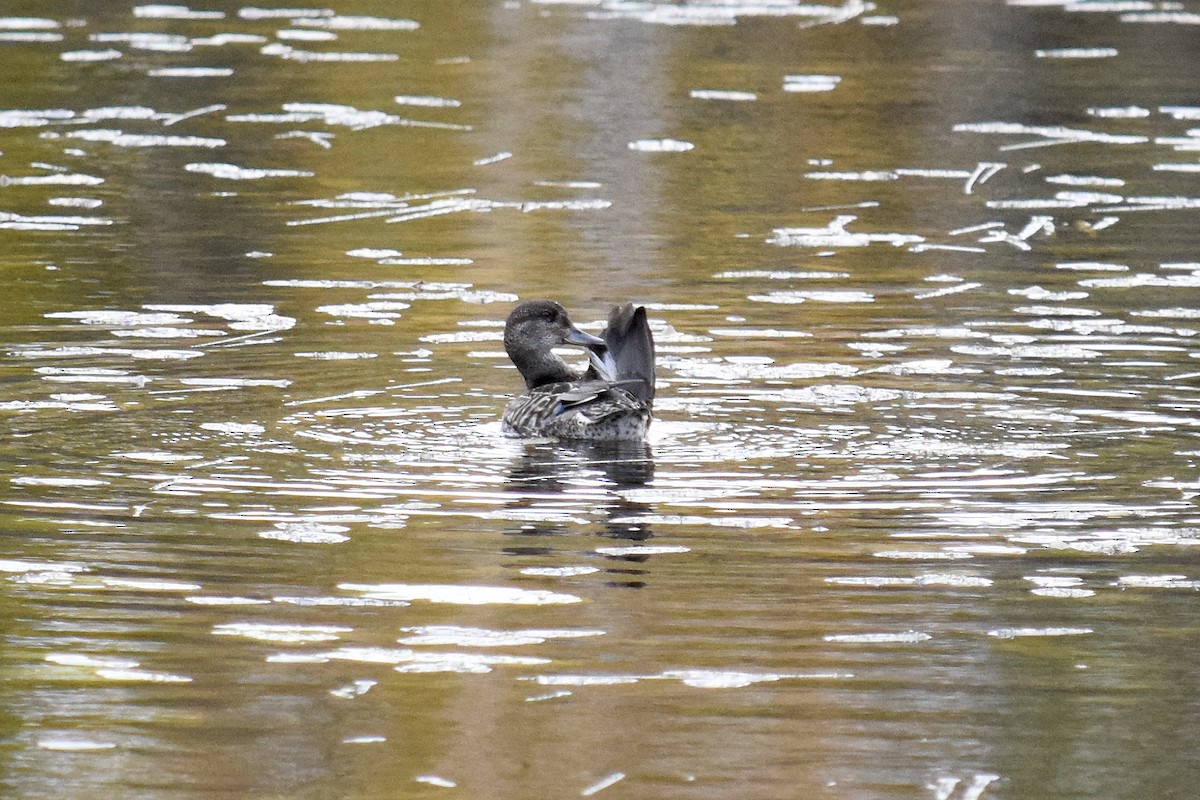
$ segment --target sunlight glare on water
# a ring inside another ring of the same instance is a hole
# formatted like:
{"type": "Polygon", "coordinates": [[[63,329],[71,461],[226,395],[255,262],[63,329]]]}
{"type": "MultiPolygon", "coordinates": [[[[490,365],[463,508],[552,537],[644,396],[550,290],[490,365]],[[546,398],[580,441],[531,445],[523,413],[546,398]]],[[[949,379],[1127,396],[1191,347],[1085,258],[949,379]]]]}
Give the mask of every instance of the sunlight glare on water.
{"type": "Polygon", "coordinates": [[[365,797],[934,798],[941,800],[1192,797],[1200,763],[1184,732],[1195,729],[1200,568],[1200,303],[1197,65],[1194,4],[1012,0],[990,3],[527,0],[260,7],[227,2],[60,8],[17,0],[0,15],[0,69],[11,78],[0,114],[0,261],[12,289],[2,302],[5,452],[0,785],[11,798],[365,797]],[[645,444],[576,446],[503,437],[498,418],[522,382],[503,350],[503,320],[520,299],[554,297],[593,335],[615,302],[644,303],[657,344],[656,419],[645,444]]]}

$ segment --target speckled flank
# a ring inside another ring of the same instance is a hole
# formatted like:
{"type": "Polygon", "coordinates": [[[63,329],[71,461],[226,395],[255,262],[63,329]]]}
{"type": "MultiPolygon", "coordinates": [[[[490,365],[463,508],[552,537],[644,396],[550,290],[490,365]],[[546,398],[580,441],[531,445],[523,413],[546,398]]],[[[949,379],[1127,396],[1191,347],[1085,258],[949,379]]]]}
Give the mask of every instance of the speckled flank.
{"type": "Polygon", "coordinates": [[[563,409],[557,392],[534,392],[517,397],[507,405],[502,420],[502,429],[506,434],[522,436],[542,436],[561,439],[588,441],[636,441],[644,438],[651,422],[651,410],[620,388],[609,388],[603,396],[588,404],[563,409]]]}

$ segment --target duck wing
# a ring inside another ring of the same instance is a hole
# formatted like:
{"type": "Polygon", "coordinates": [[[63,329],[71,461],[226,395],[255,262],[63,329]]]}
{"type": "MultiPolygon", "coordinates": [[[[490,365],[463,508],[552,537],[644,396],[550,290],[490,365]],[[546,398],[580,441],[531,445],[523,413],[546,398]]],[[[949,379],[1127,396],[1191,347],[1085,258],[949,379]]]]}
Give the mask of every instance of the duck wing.
{"type": "Polygon", "coordinates": [[[572,410],[578,411],[582,409],[588,411],[609,392],[611,384],[602,380],[586,380],[571,382],[561,382],[538,387],[514,399],[507,407],[503,419],[504,425],[511,430],[525,434],[537,434],[545,431],[547,427],[555,425],[557,418],[572,410]]]}
{"type": "Polygon", "coordinates": [[[648,324],[644,307],[626,303],[611,310],[606,328],[601,335],[605,344],[589,346],[589,358],[593,371],[598,378],[611,384],[619,384],[639,400],[648,405],[652,403],[655,393],[655,347],[653,337],[648,324]]]}

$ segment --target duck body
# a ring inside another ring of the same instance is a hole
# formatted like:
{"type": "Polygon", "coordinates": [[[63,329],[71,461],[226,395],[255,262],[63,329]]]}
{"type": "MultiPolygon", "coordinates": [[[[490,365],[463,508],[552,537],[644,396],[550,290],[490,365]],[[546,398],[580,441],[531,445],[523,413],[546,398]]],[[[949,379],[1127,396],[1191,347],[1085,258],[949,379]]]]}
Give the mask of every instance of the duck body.
{"type": "Polygon", "coordinates": [[[526,437],[544,437],[577,441],[643,441],[651,422],[654,391],[654,343],[643,308],[627,304],[615,307],[609,314],[608,325],[599,338],[576,329],[559,303],[547,300],[529,300],[515,307],[505,325],[505,349],[525,380],[525,392],[508,403],[502,418],[502,429],[507,434],[526,437]],[[578,346],[587,349],[590,365],[586,371],[573,370],[552,349],[562,346],[578,346]]]}

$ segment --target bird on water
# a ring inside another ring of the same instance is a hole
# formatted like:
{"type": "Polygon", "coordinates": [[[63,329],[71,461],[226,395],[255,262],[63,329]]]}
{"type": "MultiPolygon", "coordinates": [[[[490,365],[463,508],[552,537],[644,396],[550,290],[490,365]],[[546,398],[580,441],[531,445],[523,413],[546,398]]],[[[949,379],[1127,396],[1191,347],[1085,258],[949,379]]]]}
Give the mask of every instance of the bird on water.
{"type": "Polygon", "coordinates": [[[598,338],[574,327],[562,305],[550,300],[529,300],[518,305],[507,318],[504,335],[505,350],[525,380],[525,392],[508,403],[502,418],[502,431],[511,435],[583,441],[643,441],[650,423],[655,389],[655,347],[644,307],[628,303],[612,308],[605,329],[598,338]],[[590,364],[585,371],[576,371],[554,352],[555,347],[576,346],[586,349],[590,364]]]}

